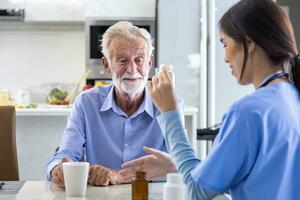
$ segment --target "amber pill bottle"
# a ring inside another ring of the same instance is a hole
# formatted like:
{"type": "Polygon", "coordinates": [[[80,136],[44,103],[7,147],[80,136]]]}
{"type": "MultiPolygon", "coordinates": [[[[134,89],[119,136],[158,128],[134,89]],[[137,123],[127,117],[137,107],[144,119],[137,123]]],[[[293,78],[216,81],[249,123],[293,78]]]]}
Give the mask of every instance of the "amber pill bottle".
{"type": "Polygon", "coordinates": [[[148,200],[148,182],[145,178],[145,172],[141,171],[137,171],[136,173],[136,177],[133,181],[131,187],[132,185],[132,200],[148,200]]]}

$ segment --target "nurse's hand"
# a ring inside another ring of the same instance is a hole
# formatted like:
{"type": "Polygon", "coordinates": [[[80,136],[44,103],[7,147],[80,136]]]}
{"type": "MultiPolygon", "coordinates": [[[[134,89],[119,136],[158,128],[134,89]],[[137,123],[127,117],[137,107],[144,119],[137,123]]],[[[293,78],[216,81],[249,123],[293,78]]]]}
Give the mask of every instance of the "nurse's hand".
{"type": "Polygon", "coordinates": [[[64,183],[63,166],[63,164],[61,163],[68,162],[72,162],[72,160],[68,158],[64,157],[66,158],[63,158],[62,162],[53,169],[51,173],[51,182],[60,187],[64,187],[65,186],[64,183]]]}
{"type": "Polygon", "coordinates": [[[176,109],[177,107],[177,100],[172,82],[172,74],[169,72],[165,70],[159,72],[159,74],[155,75],[152,79],[152,81],[148,81],[147,88],[152,98],[154,103],[161,113],[176,109]]]}
{"type": "Polygon", "coordinates": [[[135,175],[136,175],[136,171],[145,171],[146,173],[146,177],[147,179],[151,179],[158,178],[164,176],[169,173],[176,172],[176,168],[172,161],[170,155],[166,153],[152,148],[147,147],[143,147],[144,151],[150,154],[150,155],[145,156],[128,162],[121,164],[124,169],[119,171],[119,172],[123,177],[125,179],[134,179],[135,175]]]}

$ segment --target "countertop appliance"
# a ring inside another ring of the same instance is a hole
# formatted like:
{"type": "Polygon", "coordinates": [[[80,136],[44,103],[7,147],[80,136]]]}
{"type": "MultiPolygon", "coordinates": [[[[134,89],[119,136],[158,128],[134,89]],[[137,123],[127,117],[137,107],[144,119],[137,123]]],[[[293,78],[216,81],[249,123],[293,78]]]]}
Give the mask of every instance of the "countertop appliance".
{"type": "Polygon", "coordinates": [[[13,20],[24,20],[24,9],[0,9],[0,20],[6,20],[4,21],[13,20]]]}
{"type": "Polygon", "coordinates": [[[0,3],[0,21],[20,21],[24,20],[25,10],[25,4],[24,0],[1,0],[0,3]]]}
{"type": "MultiPolygon", "coordinates": [[[[102,36],[107,29],[112,25],[119,21],[123,21],[123,20],[132,22],[135,25],[139,27],[144,28],[150,33],[155,42],[155,18],[141,18],[139,19],[121,19],[107,20],[87,19],[85,23],[86,41],[86,70],[91,69],[92,71],[87,79],[87,84],[93,84],[97,80],[111,80],[110,76],[106,73],[101,60],[103,56],[101,52],[101,45],[100,47],[102,36]]],[[[154,68],[153,66],[148,77],[151,77],[154,75],[154,68]]],[[[155,55],[155,52],[152,53],[155,55]]],[[[154,45],[155,48],[155,44],[154,45]]]]}

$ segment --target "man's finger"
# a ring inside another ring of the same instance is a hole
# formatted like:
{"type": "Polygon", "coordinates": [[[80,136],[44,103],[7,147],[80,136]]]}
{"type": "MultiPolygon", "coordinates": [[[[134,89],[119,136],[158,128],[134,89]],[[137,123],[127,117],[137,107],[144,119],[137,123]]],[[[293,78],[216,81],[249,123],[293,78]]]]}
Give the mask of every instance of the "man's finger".
{"type": "Polygon", "coordinates": [[[88,182],[89,184],[94,185],[95,180],[96,178],[96,174],[95,173],[91,173],[88,178],[88,182]]]}
{"type": "Polygon", "coordinates": [[[64,182],[64,177],[63,172],[61,168],[59,168],[59,170],[56,175],[57,175],[58,178],[63,182],[64,182]]]}
{"type": "Polygon", "coordinates": [[[94,177],[96,177],[93,185],[100,186],[102,185],[103,180],[101,179],[103,179],[101,175],[99,174],[98,174],[94,177]]]}
{"type": "Polygon", "coordinates": [[[67,162],[73,162],[73,160],[69,158],[65,157],[62,159],[62,163],[67,162]]]}
{"type": "Polygon", "coordinates": [[[61,178],[57,173],[54,173],[52,177],[52,182],[57,185],[61,187],[64,187],[64,180],[62,179],[61,178]]]}
{"type": "Polygon", "coordinates": [[[112,177],[112,174],[113,173],[109,172],[105,175],[107,176],[102,177],[104,178],[102,181],[102,185],[104,186],[108,186],[110,181],[112,177]]]}
{"type": "Polygon", "coordinates": [[[62,164],[60,164],[54,168],[52,172],[52,182],[53,182],[58,185],[59,182],[62,182],[64,185],[64,180],[62,168],[62,164]]]}

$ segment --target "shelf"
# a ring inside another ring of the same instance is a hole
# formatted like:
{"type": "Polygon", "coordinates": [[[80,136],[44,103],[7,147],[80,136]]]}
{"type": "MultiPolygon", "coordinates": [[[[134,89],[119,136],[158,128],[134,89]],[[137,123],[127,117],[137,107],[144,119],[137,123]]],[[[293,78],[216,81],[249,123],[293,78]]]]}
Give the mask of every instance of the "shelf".
{"type": "Polygon", "coordinates": [[[70,113],[71,109],[72,108],[38,108],[36,109],[16,109],[16,116],[66,116],[70,113]]]}

